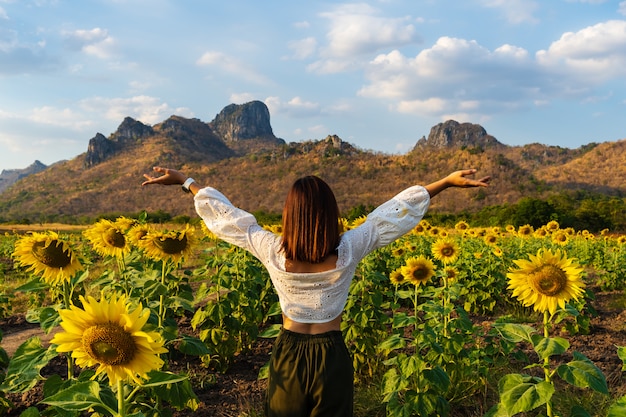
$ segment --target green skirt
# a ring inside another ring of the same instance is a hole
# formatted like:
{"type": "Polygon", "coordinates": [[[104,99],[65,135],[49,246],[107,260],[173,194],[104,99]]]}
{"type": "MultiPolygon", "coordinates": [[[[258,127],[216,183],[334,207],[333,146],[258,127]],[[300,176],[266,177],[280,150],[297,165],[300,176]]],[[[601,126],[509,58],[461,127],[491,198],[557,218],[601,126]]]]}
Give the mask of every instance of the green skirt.
{"type": "Polygon", "coordinates": [[[269,375],[265,411],[266,417],[351,417],[353,413],[353,398],[354,394],[352,361],[340,331],[333,331],[321,334],[311,335],[297,333],[282,329],[274,345],[269,366],[269,375]]]}

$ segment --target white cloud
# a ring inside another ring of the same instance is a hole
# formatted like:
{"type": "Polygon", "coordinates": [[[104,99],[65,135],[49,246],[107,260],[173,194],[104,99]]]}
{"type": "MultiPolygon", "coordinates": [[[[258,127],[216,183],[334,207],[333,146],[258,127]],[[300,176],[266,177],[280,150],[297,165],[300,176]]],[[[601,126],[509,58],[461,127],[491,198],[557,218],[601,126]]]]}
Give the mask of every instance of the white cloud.
{"type": "Polygon", "coordinates": [[[359,90],[359,96],[382,98],[409,102],[405,105],[419,108],[422,102],[437,97],[444,99],[446,103],[459,100],[475,100],[490,96],[500,97],[504,90],[509,93],[527,88],[534,76],[531,63],[525,50],[507,45],[493,52],[473,41],[455,38],[441,37],[431,48],[425,49],[413,58],[408,58],[398,51],[380,55],[369,64],[365,76],[370,82],[359,90]]]}
{"type": "Polygon", "coordinates": [[[271,96],[273,97],[267,97],[264,101],[270,111],[270,114],[285,114],[292,117],[309,117],[319,115],[320,111],[320,104],[313,102],[304,100],[300,97],[295,97],[286,102],[282,101],[279,97],[271,96]]]}
{"type": "Polygon", "coordinates": [[[532,14],[538,9],[538,4],[536,1],[528,0],[482,0],[482,3],[485,7],[497,9],[501,11],[507,21],[513,24],[530,23],[538,23],[539,20],[532,14]]]}
{"type": "Polygon", "coordinates": [[[182,107],[177,108],[173,108],[156,97],[141,95],[128,98],[112,98],[96,97],[83,100],[80,103],[81,110],[90,114],[102,114],[108,120],[116,122],[121,122],[124,118],[128,116],[147,124],[153,124],[158,123],[166,119],[172,115],[178,115],[184,117],[194,117],[193,113],[190,109],[182,107]]]}
{"type": "Polygon", "coordinates": [[[73,110],[69,108],[62,108],[62,109],[50,106],[42,106],[44,107],[34,108],[28,118],[32,122],[60,127],[69,128],[73,130],[81,130],[92,125],[92,124],[89,120],[85,120],[83,115],[77,113],[73,110]]]}
{"type": "Polygon", "coordinates": [[[541,50],[536,53],[537,61],[547,69],[554,72],[567,74],[571,77],[574,76],[586,82],[592,81],[599,82],[613,78],[626,76],[626,20],[612,20],[587,27],[577,32],[568,32],[562,35],[560,39],[552,43],[547,50],[541,50]]]}
{"type": "Polygon", "coordinates": [[[416,43],[419,39],[409,17],[391,18],[380,16],[377,10],[366,4],[348,4],[339,6],[333,11],[320,14],[331,22],[331,27],[327,35],[329,43],[324,52],[330,57],[343,57],[375,52],[381,48],[416,43]]]}
{"type": "Polygon", "coordinates": [[[621,15],[626,15],[626,1],[621,1],[619,4],[618,9],[618,13],[623,14],[621,15]]]}
{"type": "Polygon", "coordinates": [[[107,29],[96,28],[85,30],[66,31],[62,33],[65,42],[70,48],[84,52],[89,55],[95,56],[102,59],[110,58],[114,53],[115,41],[108,33],[107,29]]]}
{"type": "Polygon", "coordinates": [[[308,58],[313,55],[316,51],[317,47],[317,40],[313,37],[308,37],[306,38],[289,42],[288,44],[288,48],[293,51],[292,57],[299,60],[308,58]]]}
{"type": "Polygon", "coordinates": [[[307,29],[311,26],[309,22],[307,21],[298,21],[300,22],[296,22],[292,25],[296,28],[301,29],[307,29]]]}
{"type": "Polygon", "coordinates": [[[230,96],[230,102],[236,104],[243,104],[247,103],[256,99],[256,96],[251,93],[235,93],[230,96]]]}
{"type": "Polygon", "coordinates": [[[367,56],[378,51],[391,48],[395,48],[420,42],[420,38],[417,33],[413,24],[415,20],[408,16],[391,18],[381,15],[380,11],[366,4],[343,4],[328,12],[319,15],[329,21],[330,27],[326,35],[327,43],[319,48],[320,59],[307,67],[309,71],[325,74],[335,73],[358,69],[362,67],[367,56]]]}
{"type": "Polygon", "coordinates": [[[252,66],[234,57],[218,51],[207,51],[196,62],[197,66],[216,68],[225,73],[231,74],[253,83],[260,84],[264,84],[269,81],[262,75],[252,70],[252,66]]]}
{"type": "Polygon", "coordinates": [[[421,51],[414,57],[408,57],[397,50],[379,55],[370,62],[364,75],[368,82],[357,92],[360,96],[385,100],[396,112],[443,118],[454,116],[458,119],[486,120],[495,113],[514,111],[523,108],[546,105],[552,99],[574,97],[583,100],[597,96],[594,90],[599,81],[621,80],[626,74],[626,22],[616,21],[601,24],[570,34],[566,34],[546,51],[540,51],[534,56],[524,49],[515,45],[505,44],[491,51],[475,41],[441,36],[432,46],[421,51]]]}
{"type": "Polygon", "coordinates": [[[0,19],[8,20],[9,19],[7,14],[5,10],[1,7],[0,8],[0,19]]]}

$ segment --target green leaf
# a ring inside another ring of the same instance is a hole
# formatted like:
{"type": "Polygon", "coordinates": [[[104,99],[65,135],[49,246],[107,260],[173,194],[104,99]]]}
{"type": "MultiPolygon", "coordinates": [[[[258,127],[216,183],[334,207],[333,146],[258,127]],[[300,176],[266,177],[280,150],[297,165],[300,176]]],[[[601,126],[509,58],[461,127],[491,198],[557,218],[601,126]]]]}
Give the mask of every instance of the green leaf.
{"type": "Polygon", "coordinates": [[[260,369],[257,378],[259,380],[267,379],[269,376],[269,366],[270,362],[268,360],[260,369]]]}
{"type": "Polygon", "coordinates": [[[277,302],[274,302],[270,307],[266,315],[269,317],[272,316],[276,316],[281,314],[282,312],[282,310],[280,306],[280,304],[277,300],[277,302]]]}
{"type": "Polygon", "coordinates": [[[414,325],[416,323],[416,319],[414,315],[406,315],[408,314],[401,312],[399,312],[394,314],[393,319],[393,328],[395,329],[399,328],[403,328],[414,325]]]}
{"type": "Polygon", "coordinates": [[[432,369],[426,369],[424,372],[424,377],[432,384],[436,387],[439,392],[444,393],[447,391],[450,384],[450,379],[447,373],[442,368],[438,366],[432,369]]]}
{"type": "Polygon", "coordinates": [[[618,401],[611,405],[608,411],[607,417],[622,417],[626,415],[626,396],[622,397],[618,401]]]}
{"type": "Polygon", "coordinates": [[[47,284],[43,281],[42,281],[38,278],[37,278],[30,281],[23,285],[16,288],[14,292],[33,292],[44,291],[48,289],[48,284],[47,284]]]}
{"type": "Polygon", "coordinates": [[[529,376],[525,376],[518,374],[507,374],[499,381],[499,389],[501,402],[510,416],[522,412],[530,411],[548,402],[552,396],[555,390],[552,384],[545,381],[536,382],[536,380],[529,376]]]}
{"type": "Polygon", "coordinates": [[[503,338],[507,340],[515,343],[523,341],[527,342],[532,343],[532,334],[536,333],[536,330],[532,327],[527,325],[512,323],[495,323],[494,328],[501,334],[503,338]]]}
{"type": "Polygon", "coordinates": [[[557,372],[562,379],[575,386],[583,388],[591,388],[596,391],[605,394],[609,394],[606,378],[600,369],[593,364],[590,360],[583,355],[577,352],[573,352],[574,360],[566,364],[561,365],[557,368],[557,372]]]}
{"type": "Polygon", "coordinates": [[[29,407],[20,414],[20,417],[40,417],[41,415],[39,411],[36,407],[29,407]]]}
{"type": "Polygon", "coordinates": [[[591,417],[591,416],[585,409],[580,406],[576,405],[574,405],[569,415],[569,417],[591,417]]]}
{"type": "Polygon", "coordinates": [[[172,406],[179,410],[184,408],[188,408],[195,411],[199,406],[199,401],[192,388],[191,383],[187,377],[158,371],[154,371],[149,374],[151,384],[142,386],[152,386],[160,399],[166,401],[172,406]],[[154,384],[155,380],[164,381],[170,381],[164,383],[154,384]]]}
{"type": "Polygon", "coordinates": [[[482,417],[511,417],[506,410],[504,406],[500,403],[499,403],[495,405],[482,417]]]}
{"type": "Polygon", "coordinates": [[[59,409],[70,411],[82,411],[91,408],[104,405],[99,396],[100,392],[100,386],[98,382],[94,381],[85,381],[83,382],[79,382],[49,397],[45,398],[42,402],[51,406],[61,408],[59,409]]]}
{"type": "Polygon", "coordinates": [[[170,372],[154,371],[148,372],[148,378],[147,382],[141,385],[141,387],[154,387],[164,385],[177,383],[188,379],[188,377],[184,375],[175,374],[170,372]]]}
{"type": "Polygon", "coordinates": [[[180,343],[178,349],[183,353],[187,355],[199,356],[203,355],[210,354],[210,351],[206,345],[198,338],[186,335],[183,335],[180,343]]]}
{"type": "Polygon", "coordinates": [[[534,348],[537,353],[541,359],[545,359],[550,357],[554,355],[558,355],[562,354],[567,351],[570,345],[569,341],[563,338],[555,337],[556,338],[545,337],[537,335],[533,335],[532,338],[534,348]]]}
{"type": "Polygon", "coordinates": [[[46,307],[39,310],[39,320],[41,328],[45,331],[46,334],[49,334],[51,330],[58,326],[61,322],[61,318],[56,309],[51,307],[46,307]]]}
{"type": "Polygon", "coordinates": [[[278,336],[283,325],[279,324],[274,324],[265,329],[260,335],[259,333],[259,337],[266,338],[274,338],[278,336]]]}
{"type": "Polygon", "coordinates": [[[388,353],[396,349],[403,349],[406,345],[406,340],[398,334],[393,334],[378,345],[377,349],[384,352],[388,353]]]}
{"type": "Polygon", "coordinates": [[[45,350],[42,346],[40,338],[35,336],[27,340],[21,345],[17,349],[7,369],[5,379],[0,387],[0,389],[9,392],[25,392],[33,388],[39,380],[44,379],[40,374],[40,370],[53,358],[57,356],[57,352],[50,347],[45,350]]]}

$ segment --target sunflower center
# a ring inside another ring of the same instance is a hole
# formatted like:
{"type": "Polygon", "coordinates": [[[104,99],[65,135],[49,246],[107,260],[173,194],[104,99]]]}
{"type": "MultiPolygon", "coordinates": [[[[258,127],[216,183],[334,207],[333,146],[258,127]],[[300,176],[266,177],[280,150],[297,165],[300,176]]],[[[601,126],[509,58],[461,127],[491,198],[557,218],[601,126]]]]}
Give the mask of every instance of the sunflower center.
{"type": "Polygon", "coordinates": [[[450,257],[454,255],[455,253],[455,251],[453,247],[449,246],[445,246],[441,248],[441,255],[443,255],[445,257],[450,257]]]}
{"type": "Polygon", "coordinates": [[[547,296],[555,296],[561,293],[566,288],[567,280],[567,275],[562,269],[554,265],[548,264],[541,266],[529,275],[529,281],[536,291],[547,296]]]}
{"type": "Polygon", "coordinates": [[[419,268],[415,268],[412,272],[412,275],[415,280],[422,281],[426,280],[429,276],[429,269],[427,268],[417,267],[419,268]]]}
{"type": "Polygon", "coordinates": [[[109,245],[118,248],[124,248],[126,244],[125,235],[118,230],[114,228],[110,228],[104,233],[103,240],[109,245]]]}
{"type": "Polygon", "coordinates": [[[37,260],[49,267],[54,268],[63,268],[71,264],[72,259],[69,251],[65,251],[61,242],[54,240],[47,245],[46,242],[35,242],[32,247],[32,254],[37,260]]]}
{"type": "Polygon", "coordinates": [[[82,340],[83,346],[88,354],[99,362],[108,365],[122,365],[127,364],[132,360],[135,355],[137,348],[131,334],[126,331],[119,325],[107,323],[109,324],[98,324],[89,328],[83,333],[82,340]]]}
{"type": "Polygon", "coordinates": [[[165,253],[171,255],[178,254],[182,252],[186,249],[187,245],[187,238],[184,234],[180,239],[172,237],[166,237],[156,241],[155,244],[165,253]]]}

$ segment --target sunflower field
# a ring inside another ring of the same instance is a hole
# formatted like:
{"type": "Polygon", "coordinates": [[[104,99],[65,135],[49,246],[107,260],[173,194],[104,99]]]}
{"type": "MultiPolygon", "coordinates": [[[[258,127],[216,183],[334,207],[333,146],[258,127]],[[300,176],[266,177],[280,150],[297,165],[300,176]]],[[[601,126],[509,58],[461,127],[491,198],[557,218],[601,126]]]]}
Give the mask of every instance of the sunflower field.
{"type": "MultiPolygon", "coordinates": [[[[407,235],[368,256],[359,264],[344,311],[342,330],[353,359],[357,391],[366,392],[377,405],[355,404],[356,415],[404,417],[413,416],[626,416],[626,393],[611,386],[602,370],[583,354],[570,350],[570,338],[591,333],[594,291],[624,292],[626,288],[626,235],[602,231],[598,233],[561,228],[555,220],[541,227],[473,227],[461,220],[453,227],[441,227],[424,220],[407,235]]],[[[265,269],[251,254],[217,239],[201,223],[163,226],[121,216],[114,220],[101,220],[78,232],[45,231],[24,233],[6,233],[0,237],[0,319],[21,313],[52,337],[47,344],[37,335],[28,339],[10,355],[3,349],[0,331],[0,415],[43,416],[191,416],[201,405],[190,369],[173,368],[172,359],[196,357],[203,368],[215,373],[226,373],[236,357],[246,354],[260,339],[275,338],[280,330],[280,306],[265,269]],[[41,371],[49,362],[60,358],[65,365],[63,374],[43,377],[41,371]],[[15,401],[40,386],[38,403],[25,409],[15,401]]],[[[626,346],[614,346],[614,354],[626,364],[626,346]]],[[[365,217],[341,222],[344,229],[358,227],[365,217]]],[[[260,415],[259,408],[240,415],[260,415]]],[[[262,367],[257,378],[264,379],[266,370],[262,367]]],[[[280,234],[278,225],[265,226],[280,234]]]]}

